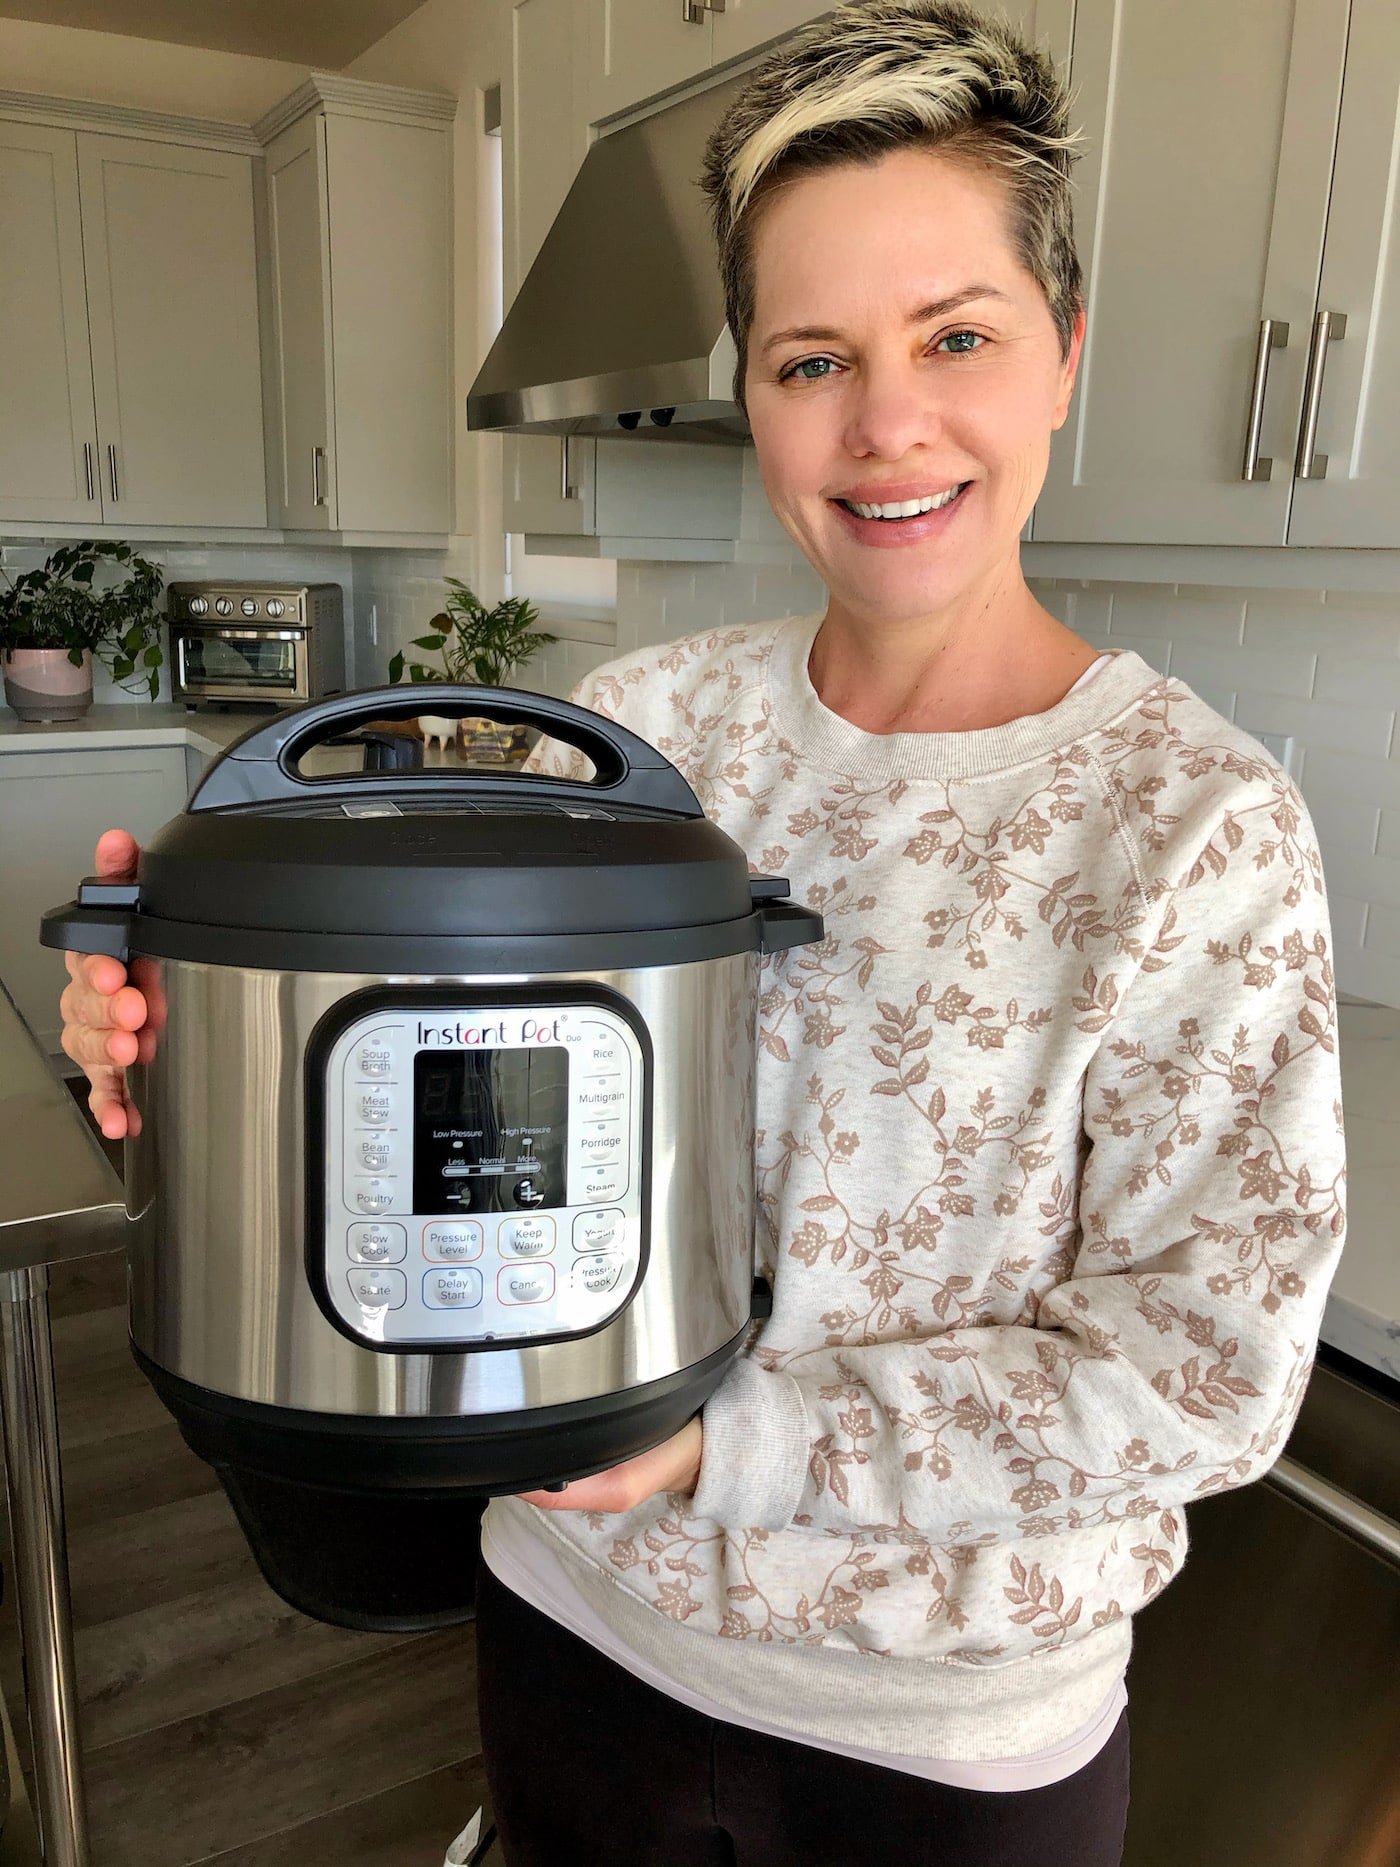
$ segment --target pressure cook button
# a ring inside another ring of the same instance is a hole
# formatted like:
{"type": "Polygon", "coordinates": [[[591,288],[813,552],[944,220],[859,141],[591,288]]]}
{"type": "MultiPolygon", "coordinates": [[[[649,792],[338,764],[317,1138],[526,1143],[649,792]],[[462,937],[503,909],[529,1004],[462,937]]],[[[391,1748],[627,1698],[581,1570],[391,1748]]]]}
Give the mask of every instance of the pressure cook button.
{"type": "Polygon", "coordinates": [[[573,1246],[576,1252],[593,1252],[609,1250],[621,1244],[624,1227],[624,1215],[615,1209],[606,1211],[581,1213],[574,1220],[572,1236],[573,1246]]]}
{"type": "Polygon", "coordinates": [[[392,1068],[392,1052],[382,1045],[370,1043],[361,1047],[356,1058],[356,1068],[361,1076],[371,1078],[380,1078],[389,1076],[392,1068]]]}
{"type": "Polygon", "coordinates": [[[423,1299],[426,1306],[445,1309],[478,1307],[482,1301],[483,1285],[480,1272],[473,1267],[429,1271],[423,1279],[423,1299]]]}
{"type": "Polygon", "coordinates": [[[371,1181],[355,1189],[355,1204],[364,1212],[379,1213],[389,1209],[392,1204],[394,1195],[392,1187],[380,1181],[371,1181]]]}
{"type": "Polygon", "coordinates": [[[351,1292],[355,1301],[364,1308],[403,1308],[407,1293],[406,1276],[401,1270],[391,1269],[353,1269],[348,1273],[351,1292]]]}
{"type": "Polygon", "coordinates": [[[553,1251],[556,1239],[554,1218],[546,1216],[531,1216],[504,1220],[501,1224],[497,1242],[501,1255],[521,1258],[542,1256],[553,1251]]]}
{"type": "Polygon", "coordinates": [[[554,1265],[546,1262],[529,1266],[503,1266],[498,1275],[498,1295],[501,1302],[507,1304],[531,1304],[545,1301],[554,1295],[555,1281],[554,1265]]]}
{"type": "Polygon", "coordinates": [[[371,1264],[402,1262],[406,1256],[406,1231],[403,1225],[391,1222],[372,1223],[363,1222],[350,1225],[348,1235],[348,1249],[351,1257],[362,1263],[371,1264]]]}
{"type": "Polygon", "coordinates": [[[483,1248],[483,1229],[479,1223],[472,1221],[433,1222],[424,1227],[422,1243],[424,1256],[429,1259],[456,1262],[474,1259],[481,1255],[483,1248]]]}
{"type": "Polygon", "coordinates": [[[623,1266],[623,1259],[619,1254],[609,1254],[580,1258],[574,1264],[572,1274],[574,1286],[594,1295],[609,1292],[617,1285],[623,1266]]]}

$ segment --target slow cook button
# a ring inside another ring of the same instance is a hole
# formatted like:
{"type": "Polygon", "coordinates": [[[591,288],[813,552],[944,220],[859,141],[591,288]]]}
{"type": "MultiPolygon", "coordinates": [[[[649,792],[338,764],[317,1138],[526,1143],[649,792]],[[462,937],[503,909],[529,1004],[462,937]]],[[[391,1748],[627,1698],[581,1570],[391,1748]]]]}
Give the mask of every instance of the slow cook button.
{"type": "Polygon", "coordinates": [[[348,1236],[348,1247],[351,1257],[362,1263],[373,1264],[402,1262],[406,1256],[406,1231],[404,1225],[389,1222],[385,1223],[357,1223],[350,1226],[348,1236]]]}
{"type": "Polygon", "coordinates": [[[380,1181],[374,1180],[357,1187],[354,1196],[355,1203],[363,1212],[378,1213],[388,1210],[392,1204],[394,1194],[392,1186],[380,1181]]]}
{"type": "Polygon", "coordinates": [[[540,1257],[553,1251],[555,1244],[555,1222],[551,1217],[533,1216],[508,1219],[502,1222],[498,1237],[498,1247],[502,1256],[526,1258],[540,1257]]]}
{"type": "Polygon", "coordinates": [[[360,1075],[367,1078],[384,1078],[390,1075],[392,1068],[392,1052],[385,1046],[371,1042],[361,1046],[355,1060],[355,1066],[360,1075]]]}
{"type": "Polygon", "coordinates": [[[613,1290],[617,1284],[623,1267],[623,1258],[616,1254],[605,1254],[580,1259],[574,1264],[572,1274],[575,1286],[593,1295],[602,1294],[613,1290]]]}
{"type": "Polygon", "coordinates": [[[553,1265],[548,1262],[533,1265],[503,1266],[498,1275],[498,1297],[503,1304],[530,1304],[543,1302],[554,1296],[555,1274],[553,1265]]]}
{"type": "Polygon", "coordinates": [[[483,1247],[483,1230],[479,1223],[472,1221],[453,1221],[427,1224],[424,1228],[422,1243],[424,1257],[441,1261],[458,1262],[475,1259],[481,1255],[483,1247]]]}
{"type": "Polygon", "coordinates": [[[423,1298],[426,1305],[433,1308],[455,1309],[472,1308],[480,1305],[483,1293],[483,1285],[480,1272],[472,1267],[432,1270],[425,1275],[423,1283],[423,1298]]]}
{"type": "Polygon", "coordinates": [[[407,1293],[406,1277],[403,1271],[391,1269],[352,1269],[348,1274],[351,1292],[355,1301],[364,1308],[382,1308],[397,1309],[403,1307],[407,1293]]]}
{"type": "Polygon", "coordinates": [[[609,1250],[621,1244],[625,1219],[621,1211],[607,1210],[594,1213],[581,1213],[574,1220],[572,1239],[575,1252],[592,1252],[609,1250]]]}

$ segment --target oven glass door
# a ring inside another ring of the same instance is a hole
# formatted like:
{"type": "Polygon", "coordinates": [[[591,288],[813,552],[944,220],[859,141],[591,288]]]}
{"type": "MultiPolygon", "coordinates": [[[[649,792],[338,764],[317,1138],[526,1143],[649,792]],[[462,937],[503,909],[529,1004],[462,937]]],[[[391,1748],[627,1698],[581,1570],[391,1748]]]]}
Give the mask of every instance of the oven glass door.
{"type": "Polygon", "coordinates": [[[209,693],[231,689],[243,694],[292,699],[305,696],[305,633],[301,630],[268,630],[230,627],[179,631],[177,639],[179,681],[186,690],[209,693]]]}

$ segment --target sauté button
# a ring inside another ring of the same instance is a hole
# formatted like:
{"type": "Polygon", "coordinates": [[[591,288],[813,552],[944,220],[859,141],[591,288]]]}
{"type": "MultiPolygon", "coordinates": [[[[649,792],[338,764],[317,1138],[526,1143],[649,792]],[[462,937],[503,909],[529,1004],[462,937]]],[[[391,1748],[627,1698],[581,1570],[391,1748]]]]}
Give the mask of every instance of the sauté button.
{"type": "Polygon", "coordinates": [[[362,1307],[398,1309],[405,1304],[407,1291],[405,1273],[396,1269],[365,1269],[351,1269],[348,1275],[352,1296],[362,1307]]]}
{"type": "Polygon", "coordinates": [[[474,1259],[481,1255],[483,1247],[483,1229],[479,1223],[472,1221],[430,1222],[423,1230],[423,1253],[426,1258],[457,1262],[474,1259]]]}
{"type": "Polygon", "coordinates": [[[453,1268],[429,1271],[423,1279],[423,1299],[426,1306],[447,1309],[476,1307],[482,1302],[483,1286],[480,1272],[473,1267],[453,1268]]]}
{"type": "Polygon", "coordinates": [[[503,1266],[498,1275],[498,1297],[503,1304],[531,1304],[545,1301],[554,1295],[555,1275],[553,1264],[547,1262],[533,1265],[503,1266]]]}
{"type": "Polygon", "coordinates": [[[350,1225],[347,1239],[349,1254],[359,1262],[369,1264],[402,1262],[406,1256],[406,1231],[403,1225],[391,1222],[372,1223],[362,1222],[350,1225]]]}

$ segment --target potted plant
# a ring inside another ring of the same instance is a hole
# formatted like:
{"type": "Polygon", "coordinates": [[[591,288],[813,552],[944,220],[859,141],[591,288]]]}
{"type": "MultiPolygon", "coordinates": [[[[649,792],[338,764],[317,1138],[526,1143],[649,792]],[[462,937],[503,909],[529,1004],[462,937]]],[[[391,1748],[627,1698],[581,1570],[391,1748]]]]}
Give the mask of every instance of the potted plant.
{"type": "MultiPolygon", "coordinates": [[[[496,686],[508,685],[513,674],[556,638],[535,628],[539,613],[526,598],[506,598],[489,610],[460,579],[445,578],[449,591],[445,608],[431,619],[432,633],[414,639],[412,645],[439,657],[439,665],[407,660],[402,650],[389,663],[389,680],[396,685],[406,674],[411,682],[422,684],[451,682],[496,686]]],[[[532,735],[526,726],[510,727],[482,719],[461,722],[466,748],[479,757],[515,763],[528,753],[532,735]]],[[[430,713],[418,716],[425,738],[451,738],[455,722],[430,713]]]]}
{"type": "Polygon", "coordinates": [[[0,650],[6,701],[22,719],[56,721],[80,718],[92,701],[92,658],[95,653],[119,684],[127,686],[137,679],[153,699],[158,695],[163,657],[160,642],[160,616],[155,606],[162,586],[162,570],[123,542],[83,541],[60,546],[41,567],[12,578],[0,569],[0,650]],[[95,572],[105,563],[123,567],[123,576],[94,588],[95,572]]]}

